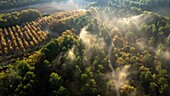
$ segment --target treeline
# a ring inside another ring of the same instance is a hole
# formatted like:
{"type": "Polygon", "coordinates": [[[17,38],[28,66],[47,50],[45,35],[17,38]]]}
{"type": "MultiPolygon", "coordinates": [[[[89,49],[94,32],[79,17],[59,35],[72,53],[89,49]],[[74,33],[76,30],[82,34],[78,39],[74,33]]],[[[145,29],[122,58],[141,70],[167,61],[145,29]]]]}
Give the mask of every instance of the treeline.
{"type": "Polygon", "coordinates": [[[96,7],[97,5],[97,9],[100,13],[105,14],[112,16],[113,15],[119,18],[120,17],[128,17],[130,16],[142,14],[145,11],[152,11],[156,9],[157,8],[161,8],[161,7],[165,8],[169,8],[170,6],[170,0],[88,0],[86,1],[91,1],[96,2],[88,6],[93,7],[93,6],[96,7]]]}
{"type": "Polygon", "coordinates": [[[62,1],[60,0],[1,0],[0,3],[0,9],[7,9],[19,7],[25,6],[33,4],[41,3],[45,2],[58,1],[62,1]]]}
{"type": "Polygon", "coordinates": [[[89,21],[88,18],[87,14],[86,16],[84,12],[80,12],[80,13],[73,15],[72,15],[68,17],[66,17],[62,19],[53,18],[53,19],[50,23],[50,30],[56,32],[61,35],[63,31],[67,30],[65,29],[70,29],[71,31],[71,29],[76,33],[78,34],[80,32],[81,28],[80,26],[84,26],[84,25],[88,24],[89,21]]]}
{"type": "Polygon", "coordinates": [[[53,14],[47,17],[43,18],[42,18],[40,22],[48,22],[47,24],[49,25],[45,27],[47,27],[50,28],[48,29],[54,33],[58,33],[57,34],[61,35],[61,33],[65,31],[67,29],[71,30],[72,28],[75,31],[79,29],[74,27],[82,26],[88,23],[89,22],[83,23],[89,19],[86,18],[88,18],[85,11],[77,10],[79,11],[74,10],[74,11],[61,12],[53,14]],[[82,21],[85,20],[82,24],[81,21],[82,21]]]}
{"type": "Polygon", "coordinates": [[[158,7],[168,7],[169,9],[170,5],[170,0],[134,0],[130,2],[130,5],[133,6],[140,8],[143,10],[152,10],[158,7]]]}
{"type": "Polygon", "coordinates": [[[22,10],[21,12],[14,12],[10,13],[0,14],[0,28],[9,27],[16,25],[20,25],[24,23],[25,22],[29,22],[33,20],[35,20],[41,17],[41,13],[37,10],[30,9],[26,10],[22,10]]]}
{"type": "Polygon", "coordinates": [[[108,5],[113,4],[129,6],[129,5],[126,4],[130,4],[131,6],[147,9],[147,8],[160,7],[169,7],[170,3],[170,0],[104,0],[106,1],[101,0],[85,0],[87,1],[91,1],[95,2],[96,1],[96,4],[99,5],[103,6],[104,5],[108,5]]]}

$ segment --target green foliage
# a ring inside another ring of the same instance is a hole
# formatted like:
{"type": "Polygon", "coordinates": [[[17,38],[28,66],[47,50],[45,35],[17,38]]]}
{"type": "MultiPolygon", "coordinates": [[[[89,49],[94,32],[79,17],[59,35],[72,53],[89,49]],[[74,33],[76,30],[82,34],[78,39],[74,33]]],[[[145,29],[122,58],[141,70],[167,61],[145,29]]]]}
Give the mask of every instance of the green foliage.
{"type": "Polygon", "coordinates": [[[170,33],[167,38],[167,44],[170,45],[170,33]]]}
{"type": "Polygon", "coordinates": [[[16,62],[16,66],[9,65],[9,66],[7,67],[11,69],[7,70],[6,71],[2,78],[0,78],[1,85],[0,90],[1,88],[0,92],[1,91],[0,95],[2,96],[11,95],[19,95],[24,96],[33,95],[33,90],[32,90],[34,87],[35,82],[34,79],[35,81],[35,76],[34,72],[35,68],[34,67],[29,65],[28,63],[23,60],[24,61],[18,61],[16,62]]]}
{"type": "Polygon", "coordinates": [[[65,88],[62,86],[63,79],[62,81],[61,77],[62,76],[60,76],[56,73],[51,73],[49,83],[50,83],[50,87],[51,93],[50,91],[49,96],[69,96],[69,91],[65,88]]]}
{"type": "Polygon", "coordinates": [[[127,94],[131,93],[135,92],[136,89],[132,86],[128,85],[130,86],[125,85],[123,86],[122,86],[120,90],[121,94],[125,95],[129,95],[127,94]]]}
{"type": "Polygon", "coordinates": [[[64,18],[60,19],[53,19],[51,23],[49,25],[51,31],[56,32],[60,35],[65,31],[68,30],[74,30],[76,34],[80,34],[79,33],[81,29],[82,28],[86,25],[87,25],[91,18],[87,17],[87,14],[85,14],[82,12],[83,13],[79,12],[81,13],[77,15],[77,14],[74,15],[73,13],[73,16],[68,16],[64,18]]]}
{"type": "Polygon", "coordinates": [[[153,46],[155,41],[155,39],[156,38],[152,37],[150,38],[148,44],[149,42],[149,45],[153,46]]]}
{"type": "Polygon", "coordinates": [[[23,78],[22,82],[20,82],[20,83],[15,90],[16,94],[15,92],[16,96],[17,94],[23,96],[27,96],[33,94],[31,95],[35,94],[32,92],[35,92],[31,89],[34,88],[35,80],[34,82],[35,78],[35,74],[32,72],[27,72],[23,78]]]}
{"type": "Polygon", "coordinates": [[[60,47],[58,43],[58,40],[57,39],[53,39],[45,46],[44,47],[42,50],[42,52],[43,52],[46,59],[49,60],[53,59],[56,55],[57,54],[58,54],[60,50],[59,51],[60,47]]]}
{"type": "Polygon", "coordinates": [[[3,27],[11,27],[11,26],[23,24],[25,22],[29,22],[33,20],[35,20],[41,17],[41,13],[37,10],[29,9],[27,10],[23,10],[20,12],[14,12],[10,13],[0,14],[0,25],[1,29],[3,27]]]}
{"type": "Polygon", "coordinates": [[[53,91],[48,95],[51,96],[70,96],[70,95],[67,89],[62,86],[61,85],[60,89],[57,90],[59,91],[53,91]]]}
{"type": "Polygon", "coordinates": [[[60,76],[56,73],[51,73],[49,83],[50,81],[51,88],[54,89],[59,89],[61,85],[62,81],[61,76],[60,76]]]}
{"type": "Polygon", "coordinates": [[[140,75],[140,80],[142,83],[142,85],[144,89],[146,94],[148,94],[149,93],[151,89],[148,89],[148,85],[149,86],[152,79],[152,75],[150,71],[143,71],[145,72],[141,72],[140,75]]]}
{"type": "Polygon", "coordinates": [[[62,33],[62,36],[58,38],[59,44],[61,49],[59,50],[64,51],[66,51],[70,49],[75,45],[76,45],[78,41],[77,42],[76,38],[72,32],[73,31],[68,30],[67,31],[62,33]]]}
{"type": "Polygon", "coordinates": [[[130,41],[131,40],[133,40],[131,39],[135,36],[134,35],[132,32],[128,32],[125,34],[125,38],[130,41]]]}
{"type": "Polygon", "coordinates": [[[19,74],[22,76],[28,72],[29,71],[34,71],[36,69],[34,67],[30,66],[27,62],[23,60],[24,61],[18,61],[16,62],[16,66],[14,67],[15,69],[18,73],[19,74]]]}
{"type": "Polygon", "coordinates": [[[160,87],[159,86],[159,91],[162,96],[168,96],[169,92],[168,83],[166,78],[161,77],[161,78],[158,79],[158,83],[160,87]]]}

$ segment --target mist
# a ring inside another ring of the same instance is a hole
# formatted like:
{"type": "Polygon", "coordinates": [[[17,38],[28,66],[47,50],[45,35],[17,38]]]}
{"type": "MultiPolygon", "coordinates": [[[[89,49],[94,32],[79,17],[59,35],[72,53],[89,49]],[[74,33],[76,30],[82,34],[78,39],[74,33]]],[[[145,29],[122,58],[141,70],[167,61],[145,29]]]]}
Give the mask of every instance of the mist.
{"type": "Polygon", "coordinates": [[[61,12],[65,11],[74,10],[84,9],[87,7],[84,7],[90,3],[88,2],[83,1],[85,0],[62,0],[64,1],[54,2],[56,1],[51,2],[47,2],[43,3],[30,5],[22,7],[10,9],[0,10],[0,13],[7,13],[16,11],[20,11],[26,9],[34,9],[38,10],[43,13],[51,14],[57,12],[61,12]]]}
{"type": "MultiPolygon", "coordinates": [[[[18,46],[21,51],[23,49],[19,47],[21,45],[30,45],[28,50],[24,48],[23,55],[14,54],[15,58],[3,59],[10,63],[9,66],[4,65],[0,66],[0,71],[4,75],[0,77],[0,88],[3,91],[12,86],[13,87],[2,94],[0,90],[0,95],[7,96],[3,94],[11,94],[15,93],[17,95],[21,93],[25,87],[31,90],[30,92],[26,90],[25,95],[33,92],[33,96],[39,92],[45,95],[58,94],[62,96],[64,94],[76,96],[135,96],[164,96],[169,95],[169,81],[170,83],[169,75],[170,51],[169,47],[170,43],[169,33],[170,23],[169,13],[168,12],[169,8],[165,8],[160,7],[153,10],[150,9],[147,4],[153,4],[149,2],[154,0],[146,0],[147,2],[142,1],[128,0],[123,1],[115,0],[62,0],[58,2],[54,2],[36,3],[18,8],[14,6],[15,8],[0,10],[1,13],[5,13],[17,11],[30,8],[39,10],[40,17],[26,23],[22,21],[23,25],[12,26],[5,29],[5,27],[0,30],[2,35],[1,38],[0,49],[2,49],[0,59],[6,56],[13,56],[13,52],[15,52],[18,46]],[[40,36],[35,32],[47,32],[49,37],[40,36]],[[45,42],[37,42],[37,46],[31,43],[38,41],[43,41],[39,38],[47,38],[45,42]],[[28,82],[28,86],[24,85],[27,81],[31,80],[31,73],[35,82],[28,82]],[[24,72],[23,76],[18,76],[24,72]],[[2,52],[7,54],[3,56],[2,52]],[[20,90],[17,89],[21,86],[20,90]],[[7,73],[10,76],[6,76],[7,73]],[[2,82],[2,77],[4,81],[2,82]]],[[[6,19],[8,24],[13,17],[9,16],[10,20],[6,19]]],[[[4,18],[6,18],[6,14],[4,14],[4,18]]]]}
{"type": "MultiPolygon", "coordinates": [[[[112,57],[113,53],[113,48],[118,46],[114,46],[112,40],[113,36],[116,35],[116,32],[120,32],[120,34],[125,34],[128,32],[134,32],[132,33],[137,34],[136,31],[137,33],[140,29],[140,26],[144,23],[148,21],[150,19],[154,17],[150,15],[144,12],[144,13],[136,15],[124,17],[117,17],[114,12],[113,14],[110,8],[106,6],[103,10],[96,8],[97,15],[95,16],[98,18],[104,23],[105,27],[106,27],[110,30],[108,34],[110,35],[111,41],[108,51],[108,64],[112,72],[111,73],[108,77],[111,79],[109,80],[113,80],[114,84],[113,82],[116,92],[116,96],[120,96],[120,91],[121,87],[125,85],[129,86],[130,85],[129,82],[132,78],[128,78],[129,75],[131,75],[131,71],[128,70],[131,68],[131,65],[119,65],[116,67],[111,66],[113,65],[112,57]]],[[[156,48],[154,48],[150,46],[148,46],[147,42],[147,37],[143,36],[139,37],[134,42],[130,42],[131,45],[136,46],[134,47],[138,49],[136,50],[140,50],[142,51],[146,49],[156,54],[156,48]]],[[[88,40],[85,42],[88,42],[87,45],[91,46],[90,42],[93,42],[93,40],[85,38],[82,39],[88,40]]],[[[163,56],[165,57],[163,58],[169,58],[169,52],[165,52],[163,56]]],[[[87,38],[91,38],[93,37],[89,37],[87,38]]],[[[84,33],[83,36],[85,35],[84,33]]],[[[132,38],[134,38],[133,36],[132,38]]],[[[134,92],[133,94],[135,94],[134,92]]]]}

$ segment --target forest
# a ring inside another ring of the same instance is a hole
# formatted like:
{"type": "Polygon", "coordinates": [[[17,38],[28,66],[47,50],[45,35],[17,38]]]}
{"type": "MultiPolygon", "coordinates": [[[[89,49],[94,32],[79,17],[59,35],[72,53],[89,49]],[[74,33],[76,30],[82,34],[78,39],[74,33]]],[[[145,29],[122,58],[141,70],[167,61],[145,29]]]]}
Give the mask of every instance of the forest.
{"type": "Polygon", "coordinates": [[[38,4],[40,5],[47,2],[54,2],[65,7],[71,8],[70,3],[74,5],[78,10],[68,10],[55,12],[51,14],[40,12],[37,8],[20,10],[7,13],[0,13],[0,96],[169,96],[170,94],[170,43],[170,13],[167,12],[170,10],[170,0],[76,0],[0,0],[0,9],[11,9],[38,4]],[[60,3],[64,1],[65,5],[60,3]]]}

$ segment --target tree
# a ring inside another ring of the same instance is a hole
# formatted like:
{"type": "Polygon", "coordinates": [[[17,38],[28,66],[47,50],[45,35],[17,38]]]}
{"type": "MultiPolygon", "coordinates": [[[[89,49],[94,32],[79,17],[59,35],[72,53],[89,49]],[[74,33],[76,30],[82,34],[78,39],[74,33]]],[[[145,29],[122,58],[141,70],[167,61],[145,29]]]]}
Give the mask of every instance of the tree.
{"type": "Polygon", "coordinates": [[[168,83],[167,79],[163,77],[162,77],[158,79],[159,89],[159,93],[163,96],[168,96],[169,92],[168,83]]]}
{"type": "Polygon", "coordinates": [[[60,46],[58,44],[58,40],[56,39],[54,39],[50,41],[42,50],[42,52],[43,52],[45,57],[47,60],[51,60],[57,55],[58,55],[59,50],[60,46]]]}
{"type": "Polygon", "coordinates": [[[56,91],[52,91],[49,95],[50,96],[70,96],[69,91],[65,88],[62,86],[56,91]]]}
{"type": "Polygon", "coordinates": [[[170,34],[169,34],[166,41],[167,41],[167,44],[170,45],[170,34]]]}
{"type": "Polygon", "coordinates": [[[34,79],[35,81],[35,74],[34,73],[29,71],[30,72],[27,72],[24,76],[22,80],[18,86],[15,90],[15,95],[19,95],[23,96],[34,95],[35,93],[34,92],[34,88],[33,90],[35,83],[34,79]]]}
{"type": "Polygon", "coordinates": [[[152,67],[153,59],[152,55],[150,53],[146,53],[143,58],[144,59],[144,63],[146,67],[152,67]]]}
{"type": "MultiPolygon", "coordinates": [[[[19,24],[19,25],[25,22],[27,22],[38,19],[40,16],[41,18],[41,13],[37,10],[30,9],[26,10],[22,10],[21,12],[14,12],[10,13],[0,14],[0,27],[2,28],[9,27],[19,24]],[[27,18],[28,15],[29,18],[27,18]]],[[[1,6],[1,1],[0,4],[1,6]]]]}
{"type": "Polygon", "coordinates": [[[150,71],[142,71],[140,74],[140,81],[142,82],[142,86],[144,89],[147,95],[149,93],[151,89],[148,89],[148,86],[150,86],[150,83],[152,79],[152,75],[150,71]]]}
{"type": "Polygon", "coordinates": [[[69,96],[69,91],[64,87],[62,85],[63,80],[61,79],[61,75],[60,77],[57,73],[52,72],[54,73],[51,73],[49,82],[50,84],[50,89],[49,96],[69,96]]]}
{"type": "Polygon", "coordinates": [[[17,71],[20,76],[24,76],[28,71],[32,71],[36,69],[35,68],[31,66],[24,60],[20,61],[18,61],[20,60],[16,61],[15,71],[16,69],[17,71]]]}
{"type": "Polygon", "coordinates": [[[125,38],[128,40],[132,40],[133,37],[134,39],[134,34],[132,32],[128,32],[125,34],[125,38]]]}
{"type": "Polygon", "coordinates": [[[132,86],[128,85],[124,85],[120,88],[120,92],[121,94],[126,96],[127,95],[134,92],[136,89],[132,86]]]}
{"type": "Polygon", "coordinates": [[[58,90],[62,84],[62,81],[61,76],[60,76],[56,73],[52,72],[54,73],[51,73],[49,82],[50,84],[51,91],[52,90],[58,90]]]}
{"type": "Polygon", "coordinates": [[[153,46],[155,42],[155,38],[152,36],[149,40],[149,42],[148,42],[150,46],[153,46]]]}

